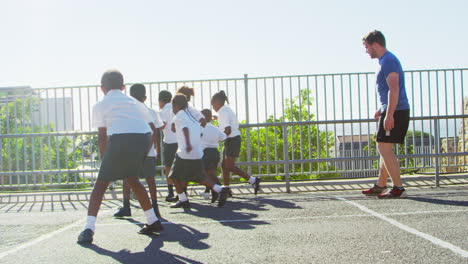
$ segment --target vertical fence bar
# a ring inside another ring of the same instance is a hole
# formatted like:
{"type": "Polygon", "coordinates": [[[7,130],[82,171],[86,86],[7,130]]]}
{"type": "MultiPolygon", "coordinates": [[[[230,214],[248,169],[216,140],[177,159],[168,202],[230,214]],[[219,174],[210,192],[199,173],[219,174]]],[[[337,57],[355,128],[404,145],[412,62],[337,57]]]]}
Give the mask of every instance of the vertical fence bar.
{"type": "Polygon", "coordinates": [[[283,125],[283,145],[284,165],[284,172],[285,178],[286,192],[289,193],[291,192],[290,187],[290,183],[289,166],[288,143],[288,137],[287,126],[285,125],[283,125]]]}
{"type": "MultiPolygon", "coordinates": [[[[249,109],[248,90],[248,74],[244,74],[244,79],[245,99],[245,109],[246,121],[245,119],[246,124],[250,124],[249,113],[249,109]]],[[[250,135],[250,131],[248,127],[246,129],[246,140],[247,158],[247,162],[250,162],[251,160],[251,152],[250,135]]],[[[252,173],[252,169],[250,165],[248,167],[248,174],[251,175],[252,173]]]]}
{"type": "Polygon", "coordinates": [[[435,174],[435,186],[438,187],[439,187],[440,177],[440,154],[441,150],[440,152],[439,131],[439,124],[438,119],[434,119],[435,137],[436,147],[435,174]]]}

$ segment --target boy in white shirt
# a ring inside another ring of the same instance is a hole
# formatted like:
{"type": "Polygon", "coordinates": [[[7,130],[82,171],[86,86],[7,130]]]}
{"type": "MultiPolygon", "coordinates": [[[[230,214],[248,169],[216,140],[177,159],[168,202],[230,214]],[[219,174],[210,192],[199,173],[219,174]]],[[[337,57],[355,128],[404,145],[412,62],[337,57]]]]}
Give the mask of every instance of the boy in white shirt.
{"type": "Polygon", "coordinates": [[[213,108],[218,114],[218,125],[221,130],[223,130],[227,137],[224,144],[222,167],[223,172],[224,184],[225,186],[229,186],[230,182],[230,173],[232,172],[247,180],[254,188],[254,193],[257,194],[260,188],[260,178],[251,176],[235,165],[236,158],[239,157],[241,145],[241,140],[238,121],[236,115],[230,107],[225,105],[228,99],[224,91],[223,90],[213,95],[211,102],[213,108]]]}
{"type": "MultiPolygon", "coordinates": [[[[212,113],[210,109],[204,109],[201,111],[204,116],[206,121],[206,124],[204,128],[202,128],[202,138],[201,136],[202,143],[203,153],[204,151],[203,160],[204,166],[207,176],[217,183],[220,184],[218,179],[216,175],[216,170],[220,161],[220,154],[218,150],[219,142],[226,140],[226,135],[217,127],[211,124],[212,118],[212,113]]],[[[214,203],[217,199],[218,195],[216,192],[212,191],[211,202],[214,203]]],[[[205,199],[209,199],[209,192],[210,190],[207,186],[204,192],[205,199]]]]}
{"type": "Polygon", "coordinates": [[[172,128],[174,115],[171,102],[172,98],[172,94],[168,90],[164,90],[159,93],[159,105],[161,110],[160,113],[161,120],[164,124],[162,130],[164,135],[163,142],[163,161],[165,168],[165,173],[167,182],[168,190],[168,194],[165,200],[168,202],[174,202],[178,200],[178,196],[174,196],[174,186],[172,180],[168,178],[178,147],[176,135],[172,128]]]}
{"type": "Polygon", "coordinates": [[[101,89],[105,95],[104,99],[96,104],[93,108],[92,126],[98,128],[98,143],[102,161],[97,179],[90,197],[87,221],[84,231],[80,233],[77,242],[81,244],[92,243],[95,229],[95,222],[103,196],[109,184],[113,181],[126,179],[127,183],[134,192],[147,218],[147,224],[138,232],[142,234],[150,234],[164,230],[152,207],[145,188],[139,181],[137,175],[142,173],[144,160],[151,145],[151,130],[149,124],[152,120],[144,104],[126,95],[122,92],[125,88],[122,74],[116,70],[109,70],[102,75],[101,82],[101,89]]]}
{"type": "MultiPolygon", "coordinates": [[[[159,128],[163,127],[163,123],[161,121],[158,113],[152,109],[146,106],[151,116],[151,121],[150,126],[153,132],[153,144],[150,149],[146,158],[145,158],[143,171],[140,177],[145,179],[147,183],[151,198],[153,208],[159,219],[161,216],[158,208],[157,197],[157,192],[155,180],[156,170],[156,159],[160,153],[160,137],[159,128]]],[[[123,207],[120,208],[118,212],[113,215],[116,217],[120,217],[131,216],[130,199],[130,187],[124,179],[123,184],[123,207]]],[[[142,84],[133,84],[130,88],[130,95],[142,103],[146,102],[146,87],[142,84]]]]}
{"type": "Polygon", "coordinates": [[[170,173],[169,178],[173,180],[178,194],[179,200],[176,204],[172,205],[171,208],[190,208],[190,204],[186,195],[183,191],[183,184],[187,182],[196,182],[206,186],[212,189],[219,194],[218,206],[222,207],[225,203],[229,194],[229,188],[224,188],[217,184],[211,179],[207,177],[203,168],[203,152],[201,144],[201,127],[198,122],[187,112],[188,105],[186,97],[182,94],[178,94],[174,98],[172,102],[173,111],[175,115],[174,120],[176,131],[178,146],[178,150],[170,173]]]}

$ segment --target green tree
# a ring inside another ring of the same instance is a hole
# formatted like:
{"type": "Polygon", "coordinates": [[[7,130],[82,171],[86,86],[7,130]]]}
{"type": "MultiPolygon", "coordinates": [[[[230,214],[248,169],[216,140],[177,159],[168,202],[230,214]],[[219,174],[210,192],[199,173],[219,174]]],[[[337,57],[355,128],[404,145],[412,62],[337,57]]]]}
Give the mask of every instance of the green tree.
{"type": "MultiPolygon", "coordinates": [[[[60,137],[46,135],[37,137],[20,137],[2,138],[1,143],[1,171],[21,171],[44,170],[71,169],[75,168],[79,165],[77,161],[81,159],[81,150],[77,148],[74,152],[70,151],[76,142],[76,137],[74,143],[69,137],[60,137]]],[[[38,111],[39,102],[38,98],[32,97],[27,97],[15,99],[0,106],[0,129],[2,135],[9,134],[47,133],[55,130],[52,124],[41,126],[34,125],[33,120],[34,113],[38,111]]],[[[4,184],[17,184],[38,182],[42,177],[32,175],[16,177],[4,177],[4,184]]],[[[64,183],[67,178],[66,174],[52,174],[43,176],[47,183],[64,183]]]]}

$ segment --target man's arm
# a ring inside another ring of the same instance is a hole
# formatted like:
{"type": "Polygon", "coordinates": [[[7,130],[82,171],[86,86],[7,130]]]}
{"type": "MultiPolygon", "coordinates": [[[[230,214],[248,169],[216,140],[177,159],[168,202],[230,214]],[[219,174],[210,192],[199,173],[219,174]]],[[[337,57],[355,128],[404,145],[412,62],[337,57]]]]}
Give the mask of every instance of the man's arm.
{"type": "Polygon", "coordinates": [[[399,77],[398,73],[394,72],[392,72],[387,76],[386,81],[389,87],[388,98],[387,110],[386,117],[384,121],[384,127],[385,131],[389,131],[394,128],[394,118],[393,116],[395,111],[398,104],[399,96],[399,77]]]}
{"type": "Polygon", "coordinates": [[[105,127],[99,127],[98,130],[98,145],[100,153],[100,155],[101,161],[104,156],[106,150],[107,140],[108,139],[107,134],[107,128],[105,127]]]}

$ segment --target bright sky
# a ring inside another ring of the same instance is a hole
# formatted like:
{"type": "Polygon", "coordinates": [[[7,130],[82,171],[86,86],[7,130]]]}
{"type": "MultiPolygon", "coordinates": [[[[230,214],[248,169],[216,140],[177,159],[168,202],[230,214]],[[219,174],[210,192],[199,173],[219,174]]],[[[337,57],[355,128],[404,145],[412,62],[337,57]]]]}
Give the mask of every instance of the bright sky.
{"type": "Polygon", "coordinates": [[[465,31],[468,27],[468,0],[427,1],[411,0],[378,1],[254,0],[131,0],[40,0],[1,0],[0,5],[0,87],[8,86],[29,85],[35,87],[97,84],[101,75],[107,68],[117,68],[123,72],[127,82],[240,77],[245,73],[255,76],[344,72],[375,71],[377,62],[369,59],[361,43],[362,36],[374,29],[382,30],[387,38],[387,47],[399,57],[405,69],[451,68],[468,66],[468,35],[465,31]]]}

